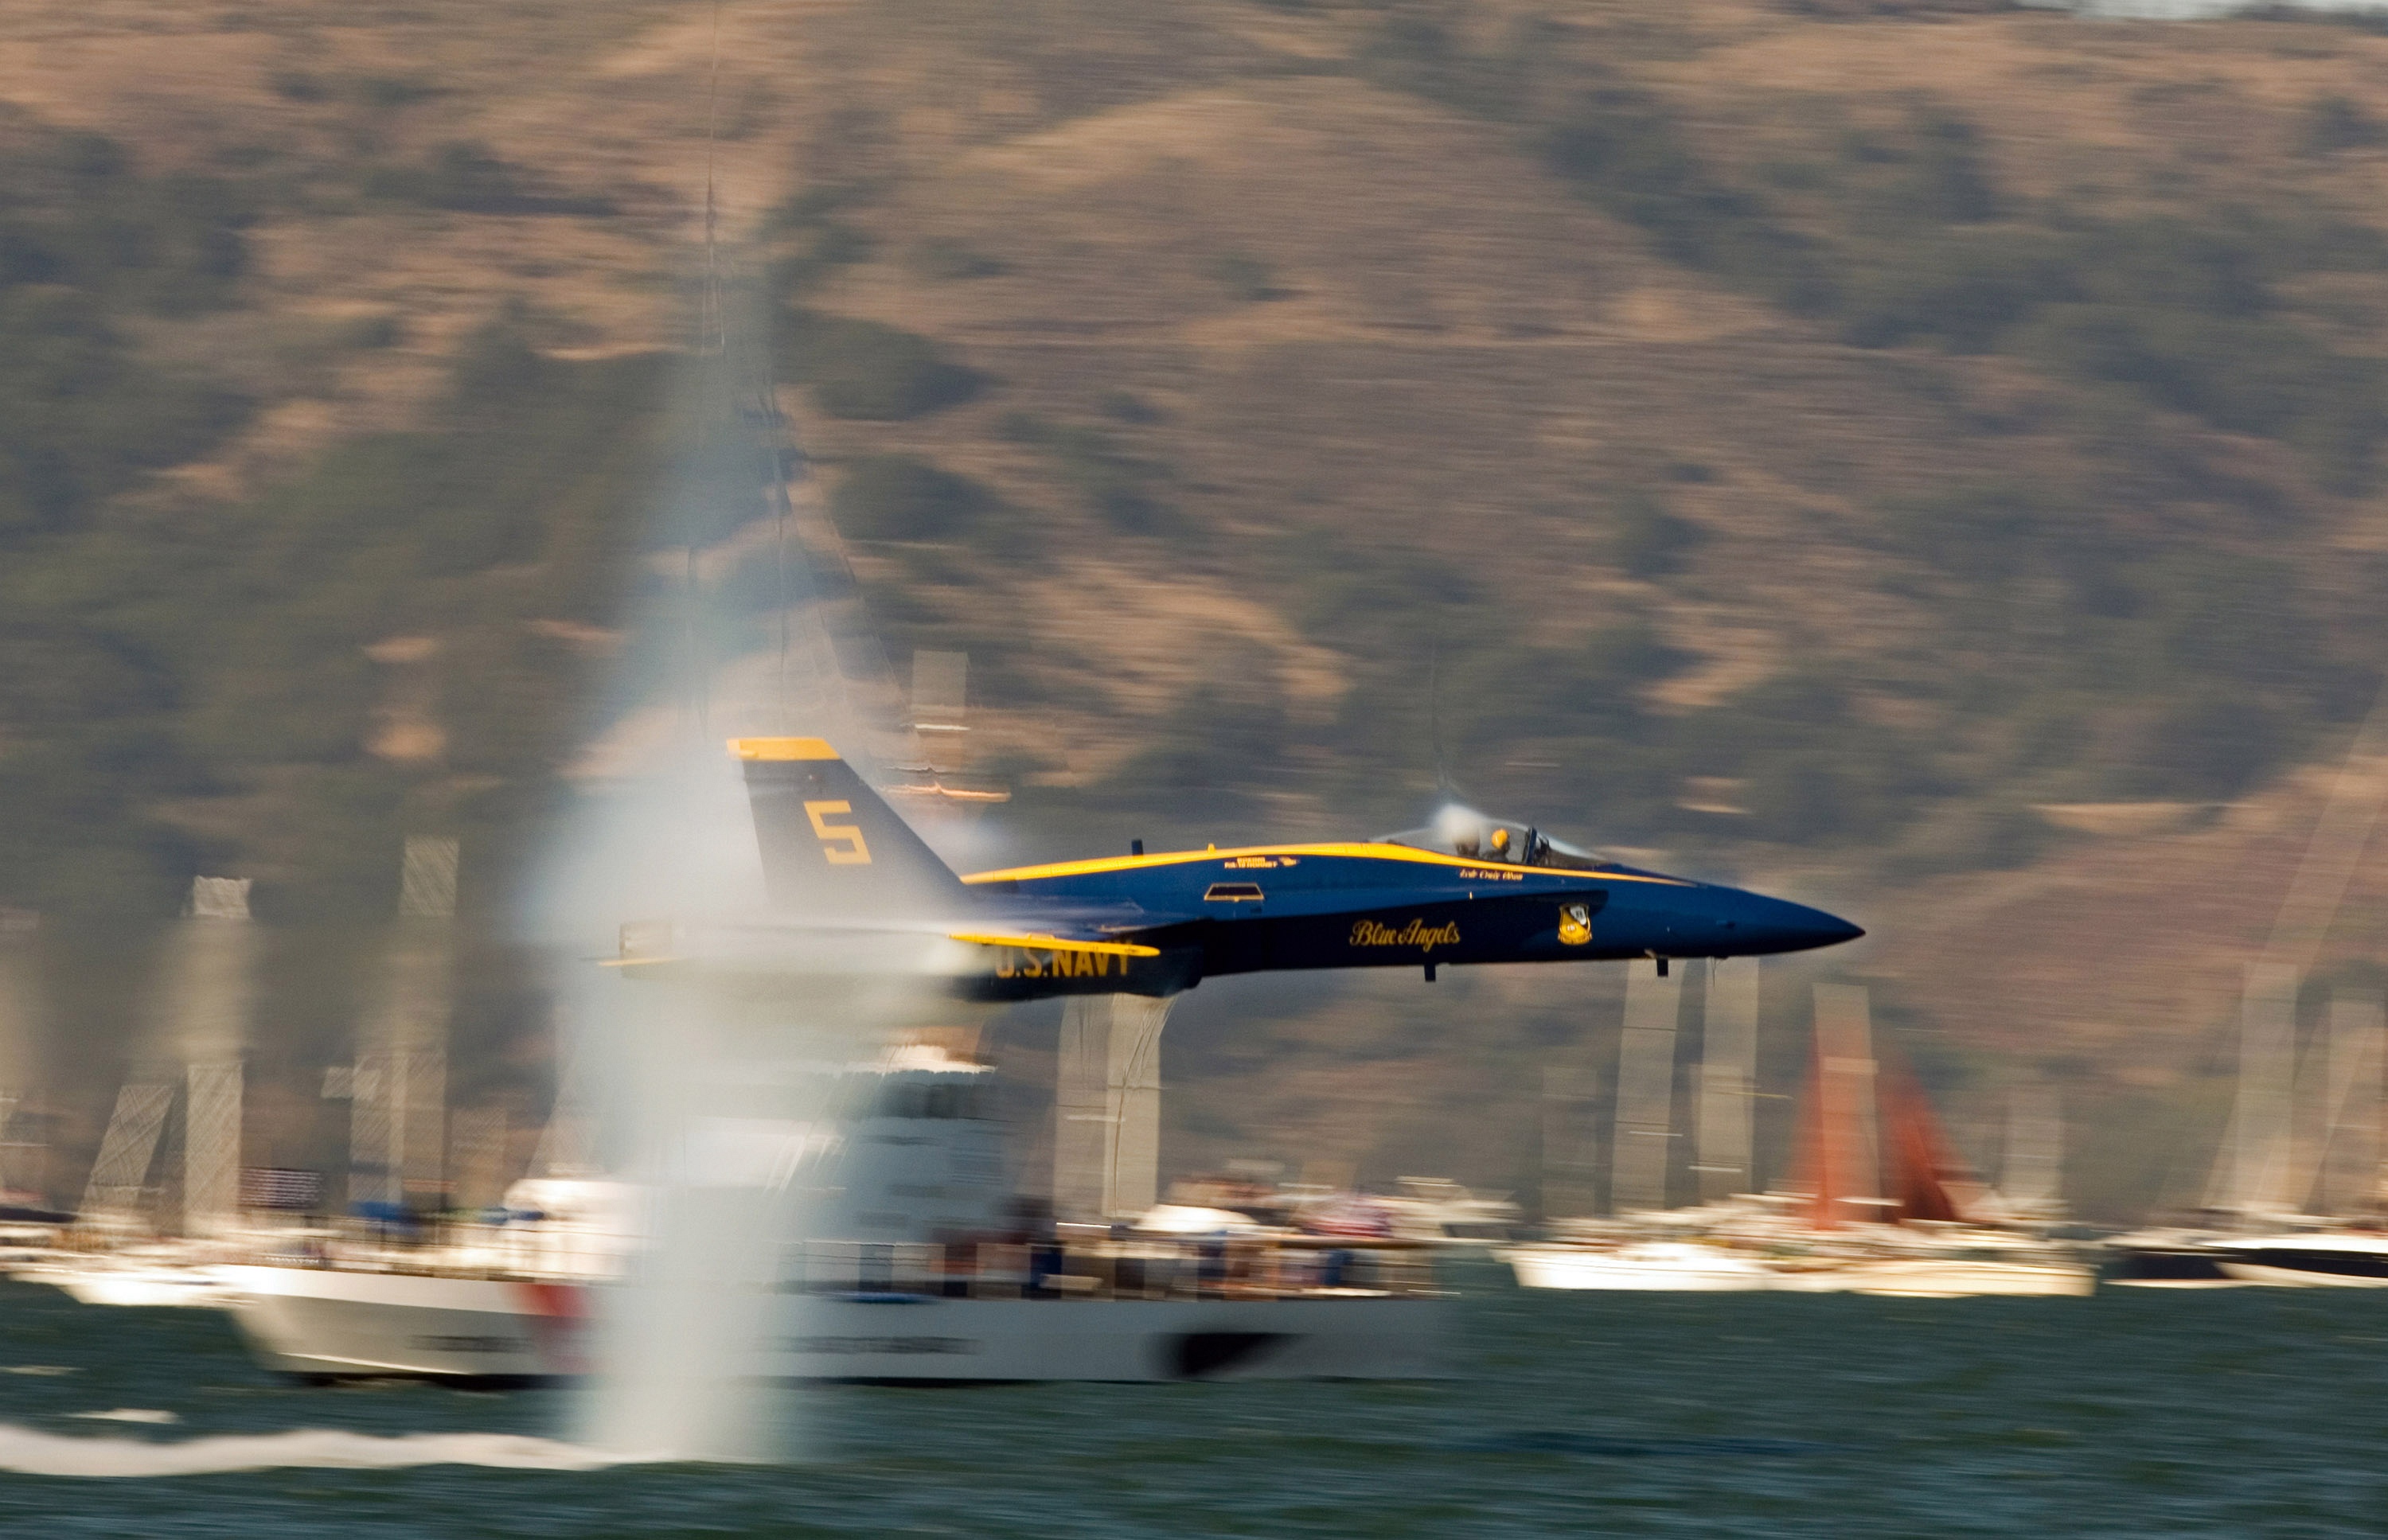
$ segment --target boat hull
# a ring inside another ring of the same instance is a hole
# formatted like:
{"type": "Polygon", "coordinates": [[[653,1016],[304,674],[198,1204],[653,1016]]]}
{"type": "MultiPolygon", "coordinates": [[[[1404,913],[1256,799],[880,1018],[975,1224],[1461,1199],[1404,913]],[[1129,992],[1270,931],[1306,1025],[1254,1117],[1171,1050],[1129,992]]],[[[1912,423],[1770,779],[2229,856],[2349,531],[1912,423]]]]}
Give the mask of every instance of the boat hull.
{"type": "MultiPolygon", "coordinates": [[[[781,1294],[761,1379],[934,1383],[1065,1381],[1159,1382],[1192,1379],[1413,1379],[1440,1377],[1448,1306],[1442,1300],[1356,1295],[1278,1298],[1058,1300],[781,1294]]],[[[260,1359],[271,1370],[312,1378],[418,1377],[499,1385],[567,1382],[588,1371],[588,1317],[603,1306],[597,1291],[576,1285],[271,1267],[225,1269],[240,1294],[231,1312],[260,1359]]]]}
{"type": "Polygon", "coordinates": [[[2251,1281],[2231,1276],[2222,1266],[2222,1257],[2211,1248],[2180,1244],[2116,1246],[2106,1265],[2102,1281],[2106,1285],[2141,1288],[2194,1289],[2233,1288],[2247,1286],[2251,1281]]]}
{"type": "Polygon", "coordinates": [[[1520,1286],[1534,1289],[1659,1292],[1745,1292],[1779,1288],[1775,1275],[1756,1260],[1721,1255],[1710,1256],[1642,1256],[1624,1252],[1560,1246],[1523,1246],[1498,1253],[1511,1267],[1520,1286]]]}
{"type": "Polygon", "coordinates": [[[206,1269],[116,1269],[95,1267],[85,1269],[62,1268],[34,1272],[29,1269],[18,1275],[26,1281],[49,1282],[81,1304],[111,1306],[223,1308],[232,1297],[220,1280],[206,1269]]]}
{"type": "Polygon", "coordinates": [[[1980,1295],[2079,1296],[2094,1293],[2096,1277],[2088,1268],[1953,1257],[1856,1258],[1813,1265],[1772,1263],[1730,1255],[1698,1256],[1691,1246],[1606,1249],[1528,1245],[1503,1253],[1524,1288],[1669,1292],[1733,1292],[1850,1293],[1913,1297],[1961,1297],[1980,1295]]]}
{"type": "Polygon", "coordinates": [[[1995,1295],[2078,1297],[2094,1294],[2097,1275],[2088,1268],[1964,1259],[1925,1257],[1863,1260],[1808,1272],[1786,1273],[1781,1287],[1793,1292],[1850,1293],[1896,1297],[1955,1298],[1995,1295]]]}
{"type": "Polygon", "coordinates": [[[2375,1244],[2359,1248],[2313,1245],[2218,1247],[2217,1266],[2227,1277],[2244,1283],[2273,1286],[2364,1288],[2388,1288],[2388,1252],[2375,1244]]]}

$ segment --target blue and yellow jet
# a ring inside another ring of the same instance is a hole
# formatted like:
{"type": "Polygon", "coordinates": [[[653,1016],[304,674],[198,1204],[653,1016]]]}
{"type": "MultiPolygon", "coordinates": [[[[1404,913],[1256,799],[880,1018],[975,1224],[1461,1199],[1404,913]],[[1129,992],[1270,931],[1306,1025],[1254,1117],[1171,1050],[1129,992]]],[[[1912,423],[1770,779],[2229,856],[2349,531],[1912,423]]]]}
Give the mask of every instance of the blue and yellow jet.
{"type": "Polygon", "coordinates": [[[1536,830],[1466,814],[1431,827],[1365,842],[1264,845],[1090,859],[957,876],[825,740],[805,737],[732,739],[744,771],[771,904],[801,924],[939,930],[984,963],[959,975],[959,993],[997,1002],[1086,993],[1175,994],[1209,977],[1264,971],[1373,966],[1419,967],[1429,981],[1443,965],[1658,959],[1761,955],[1813,949],[1856,939],[1864,932],[1835,915],[1779,899],[1608,863],[1544,839],[1536,830]]]}

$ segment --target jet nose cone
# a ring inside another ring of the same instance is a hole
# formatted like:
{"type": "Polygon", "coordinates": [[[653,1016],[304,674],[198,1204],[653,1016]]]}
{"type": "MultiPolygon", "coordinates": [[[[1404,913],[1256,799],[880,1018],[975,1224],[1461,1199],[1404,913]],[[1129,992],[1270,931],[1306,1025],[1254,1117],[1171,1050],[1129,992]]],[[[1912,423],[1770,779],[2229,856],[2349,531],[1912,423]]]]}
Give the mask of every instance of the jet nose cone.
{"type": "Polygon", "coordinates": [[[1838,916],[1819,909],[1784,902],[1780,907],[1786,912],[1777,922],[1777,928],[1785,934],[1785,951],[1810,950],[1854,940],[1866,934],[1862,928],[1838,916]]]}
{"type": "Polygon", "coordinates": [[[1829,912],[1785,901],[1747,893],[1746,907],[1735,928],[1741,932],[1739,950],[1751,953],[1777,953],[1816,949],[1853,940],[1866,934],[1862,928],[1829,912]]]}

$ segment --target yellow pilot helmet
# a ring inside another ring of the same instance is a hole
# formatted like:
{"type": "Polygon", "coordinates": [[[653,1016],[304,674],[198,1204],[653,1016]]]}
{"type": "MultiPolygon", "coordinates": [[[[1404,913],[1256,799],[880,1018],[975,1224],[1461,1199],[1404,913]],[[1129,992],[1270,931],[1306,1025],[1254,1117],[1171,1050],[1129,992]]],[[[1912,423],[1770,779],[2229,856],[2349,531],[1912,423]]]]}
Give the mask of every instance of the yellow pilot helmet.
{"type": "Polygon", "coordinates": [[[1492,850],[1497,854],[1506,853],[1510,837],[1507,828],[1496,828],[1492,833],[1490,843],[1492,850]]]}

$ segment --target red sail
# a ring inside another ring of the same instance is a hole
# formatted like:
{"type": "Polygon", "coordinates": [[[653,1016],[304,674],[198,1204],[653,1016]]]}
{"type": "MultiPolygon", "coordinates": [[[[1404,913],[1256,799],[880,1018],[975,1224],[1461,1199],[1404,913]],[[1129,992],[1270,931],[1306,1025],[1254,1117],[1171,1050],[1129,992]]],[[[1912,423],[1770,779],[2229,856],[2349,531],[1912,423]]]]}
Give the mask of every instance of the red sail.
{"type": "Polygon", "coordinates": [[[1951,1154],[1921,1088],[1903,1064],[1879,1056],[1880,1113],[1886,1136],[1886,1194],[1898,1200],[1891,1216],[1899,1220],[1962,1220],[1966,1217],[1948,1186],[1950,1180],[1962,1180],[1967,1170],[1951,1154]]]}

